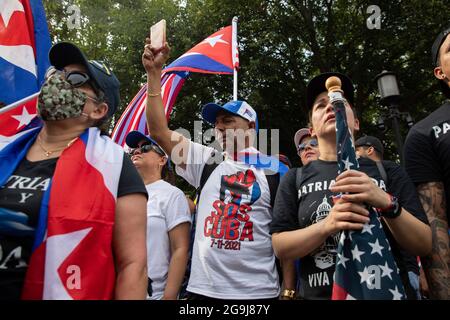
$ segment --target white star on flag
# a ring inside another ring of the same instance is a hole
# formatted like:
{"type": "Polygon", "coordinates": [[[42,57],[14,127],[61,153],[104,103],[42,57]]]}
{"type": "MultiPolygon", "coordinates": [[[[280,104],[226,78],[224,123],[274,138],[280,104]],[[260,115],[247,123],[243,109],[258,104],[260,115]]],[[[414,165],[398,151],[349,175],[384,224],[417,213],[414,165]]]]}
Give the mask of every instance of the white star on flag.
{"type": "Polygon", "coordinates": [[[371,254],[378,253],[381,257],[382,255],[382,249],[384,249],[384,247],[382,247],[379,243],[377,238],[376,241],[373,243],[368,242],[370,243],[368,243],[372,248],[371,254]]]}
{"type": "Polygon", "coordinates": [[[344,232],[342,232],[340,236],[339,244],[340,243],[341,245],[345,245],[344,244],[346,237],[344,232]]]}
{"type": "Polygon", "coordinates": [[[221,39],[223,36],[223,34],[220,35],[214,36],[215,37],[210,37],[201,42],[203,43],[207,43],[212,47],[213,47],[218,43],[223,43],[227,44],[229,43],[221,39]]]}
{"type": "Polygon", "coordinates": [[[361,258],[359,257],[365,253],[364,251],[359,251],[358,247],[356,244],[353,250],[351,250],[351,251],[353,258],[353,260],[356,260],[360,262],[361,264],[361,258]]]}
{"type": "Polygon", "coordinates": [[[87,228],[81,230],[65,234],[54,235],[47,238],[46,251],[49,252],[53,252],[52,259],[46,259],[45,277],[43,299],[56,299],[61,300],[68,299],[72,300],[72,297],[68,293],[59,275],[58,269],[61,265],[79,244],[88,234],[93,228],[87,228]]]}
{"type": "Polygon", "coordinates": [[[351,260],[345,257],[345,256],[340,254],[339,252],[337,255],[338,256],[338,260],[337,265],[342,264],[345,269],[346,267],[345,263],[349,260],[351,260]]]}
{"type": "Polygon", "coordinates": [[[375,227],[375,225],[367,223],[363,225],[363,228],[361,232],[362,233],[366,232],[370,234],[371,235],[373,235],[372,231],[370,230],[375,227]]]}
{"type": "Polygon", "coordinates": [[[343,162],[345,166],[345,170],[349,170],[352,165],[354,165],[353,163],[349,161],[349,157],[347,157],[347,159],[341,161],[343,162]]]}
{"type": "Polygon", "coordinates": [[[10,19],[14,12],[18,11],[19,12],[24,12],[24,8],[21,2],[17,0],[2,0],[4,1],[0,1],[0,15],[1,15],[6,28],[7,28],[9,23],[10,19]]]}
{"type": "Polygon", "coordinates": [[[28,125],[36,115],[37,114],[29,114],[27,108],[25,107],[23,107],[21,115],[12,115],[11,117],[20,122],[19,123],[18,127],[16,128],[19,129],[24,126],[28,125]]]}
{"type": "Polygon", "coordinates": [[[400,299],[404,296],[398,291],[398,289],[396,285],[394,290],[390,289],[389,290],[393,295],[393,300],[402,300],[400,299]]]}
{"type": "Polygon", "coordinates": [[[362,283],[366,282],[367,286],[371,286],[372,284],[371,279],[376,275],[368,273],[368,268],[366,267],[365,266],[363,272],[358,272],[359,276],[360,274],[361,280],[360,278],[360,283],[362,283]]]}
{"type": "Polygon", "coordinates": [[[386,260],[384,267],[383,265],[379,265],[380,269],[382,270],[382,274],[381,277],[387,276],[388,277],[392,280],[391,274],[393,271],[393,269],[390,269],[386,260]]]}

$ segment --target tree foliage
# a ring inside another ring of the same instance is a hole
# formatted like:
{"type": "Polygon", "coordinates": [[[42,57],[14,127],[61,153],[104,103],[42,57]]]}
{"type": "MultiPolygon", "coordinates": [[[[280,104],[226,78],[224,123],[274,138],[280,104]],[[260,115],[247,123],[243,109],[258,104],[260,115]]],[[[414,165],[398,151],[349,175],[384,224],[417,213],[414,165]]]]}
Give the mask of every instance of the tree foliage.
{"type": "MultiPolygon", "coordinates": [[[[376,135],[386,141],[388,157],[396,158],[391,128],[384,134],[374,125],[384,107],[380,105],[374,76],[386,69],[396,73],[402,95],[401,109],[409,111],[415,120],[419,120],[439,106],[443,98],[433,77],[430,53],[431,45],[437,33],[445,27],[442,21],[448,21],[448,3],[443,0],[424,1],[418,0],[403,1],[399,0],[362,1],[328,0],[227,0],[136,0],[56,1],[44,0],[53,41],[72,41],[80,45],[90,59],[102,59],[110,64],[121,82],[121,105],[116,115],[116,120],[145,80],[141,59],[142,48],[150,26],[164,17],[168,23],[168,41],[172,48],[172,59],[176,58],[219,28],[230,24],[233,16],[239,16],[240,65],[239,78],[239,98],[245,99],[257,110],[262,128],[275,128],[280,130],[280,150],[292,159],[297,159],[292,138],[296,130],[307,125],[307,112],[304,108],[306,83],[316,74],[326,71],[339,71],[348,74],[353,80],[357,89],[355,103],[360,115],[362,132],[376,135]],[[366,23],[368,17],[367,6],[375,4],[381,8],[381,29],[368,29],[366,23]],[[81,14],[81,29],[69,29],[67,22],[70,17],[66,9],[71,5],[79,6],[81,14]]],[[[199,119],[199,111],[202,105],[211,101],[224,102],[232,98],[232,77],[192,74],[180,92],[171,120],[172,128],[182,127],[192,131],[194,120],[199,119]]],[[[402,134],[406,136],[407,128],[403,123],[402,134]]]]}

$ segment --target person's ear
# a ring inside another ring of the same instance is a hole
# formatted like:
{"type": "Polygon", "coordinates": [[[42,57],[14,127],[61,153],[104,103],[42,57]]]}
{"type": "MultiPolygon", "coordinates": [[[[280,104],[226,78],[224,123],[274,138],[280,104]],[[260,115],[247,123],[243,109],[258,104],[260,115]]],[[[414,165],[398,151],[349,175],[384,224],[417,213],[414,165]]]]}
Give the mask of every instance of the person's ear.
{"type": "Polygon", "coordinates": [[[373,153],[374,155],[374,149],[371,145],[367,150],[367,153],[370,157],[373,153]]]}
{"type": "Polygon", "coordinates": [[[168,160],[166,156],[162,156],[160,159],[160,162],[159,163],[162,168],[165,164],[166,166],[166,164],[168,160]]]}
{"type": "Polygon", "coordinates": [[[90,117],[91,119],[98,120],[102,119],[107,115],[108,109],[108,105],[104,102],[97,104],[92,112],[91,111],[90,117]]]}
{"type": "Polygon", "coordinates": [[[437,66],[439,67],[434,68],[434,76],[439,80],[443,80],[447,77],[446,76],[443,71],[441,66],[437,66]]]}
{"type": "Polygon", "coordinates": [[[255,129],[256,131],[256,125],[255,121],[249,121],[249,129],[255,129]]]}
{"type": "Polygon", "coordinates": [[[354,131],[357,132],[360,130],[360,127],[358,118],[355,117],[354,122],[354,131]]]}

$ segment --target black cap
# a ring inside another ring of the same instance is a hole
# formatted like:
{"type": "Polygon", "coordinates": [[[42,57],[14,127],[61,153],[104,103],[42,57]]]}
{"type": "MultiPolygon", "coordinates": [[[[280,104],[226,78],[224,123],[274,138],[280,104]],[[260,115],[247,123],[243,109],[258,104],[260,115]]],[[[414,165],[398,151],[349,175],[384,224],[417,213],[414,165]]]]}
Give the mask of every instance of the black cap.
{"type": "Polygon", "coordinates": [[[364,136],[356,140],[355,145],[355,147],[368,146],[368,147],[372,146],[375,150],[377,150],[382,156],[384,152],[384,148],[380,140],[377,138],[373,136],[364,136]]]}
{"type": "Polygon", "coordinates": [[[56,44],[50,49],[49,58],[51,65],[60,70],[70,64],[82,64],[87,68],[89,75],[94,81],[97,86],[102,90],[105,95],[108,106],[108,111],[107,116],[109,117],[113,115],[117,109],[120,101],[119,90],[120,83],[116,77],[106,65],[102,62],[94,60],[89,61],[77,46],[68,42],[61,42],[56,44]]]}
{"type": "MultiPolygon", "coordinates": [[[[438,34],[432,46],[432,62],[434,67],[437,67],[439,64],[438,58],[440,49],[442,44],[443,43],[450,32],[450,26],[438,34]]],[[[442,80],[439,80],[440,86],[441,86],[441,90],[447,98],[450,98],[450,89],[448,84],[442,80]]]]}
{"type": "Polygon", "coordinates": [[[139,144],[139,142],[143,141],[143,140],[150,144],[157,146],[160,150],[163,153],[167,156],[165,152],[157,142],[148,135],[143,134],[139,131],[132,131],[127,134],[125,142],[131,148],[137,148],[139,144]]]}
{"type": "Polygon", "coordinates": [[[439,51],[442,44],[445,40],[445,39],[450,32],[450,26],[444,30],[439,33],[436,38],[432,46],[432,61],[434,66],[438,66],[438,61],[439,51]]]}
{"type": "Polygon", "coordinates": [[[319,75],[315,77],[308,83],[307,88],[306,103],[308,110],[312,108],[314,101],[318,95],[327,90],[325,86],[325,83],[328,78],[332,76],[337,76],[341,80],[343,93],[346,99],[353,107],[354,105],[354,87],[352,82],[349,77],[341,73],[335,72],[326,72],[319,75]]]}

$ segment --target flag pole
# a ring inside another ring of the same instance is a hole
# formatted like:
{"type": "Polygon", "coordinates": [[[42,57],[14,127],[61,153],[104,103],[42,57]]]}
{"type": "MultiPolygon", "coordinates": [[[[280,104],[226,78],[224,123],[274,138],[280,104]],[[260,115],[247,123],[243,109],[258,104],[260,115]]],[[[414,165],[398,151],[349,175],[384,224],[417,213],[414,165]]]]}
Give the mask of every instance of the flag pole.
{"type": "Polygon", "coordinates": [[[233,100],[237,100],[238,98],[238,74],[237,69],[239,64],[238,51],[237,33],[237,29],[238,17],[234,16],[232,20],[232,48],[233,70],[233,100]]]}
{"type": "Polygon", "coordinates": [[[33,94],[13,103],[3,107],[4,108],[0,108],[0,114],[7,112],[22,104],[23,104],[28,101],[33,99],[38,96],[40,92],[37,92],[33,94]]]}

